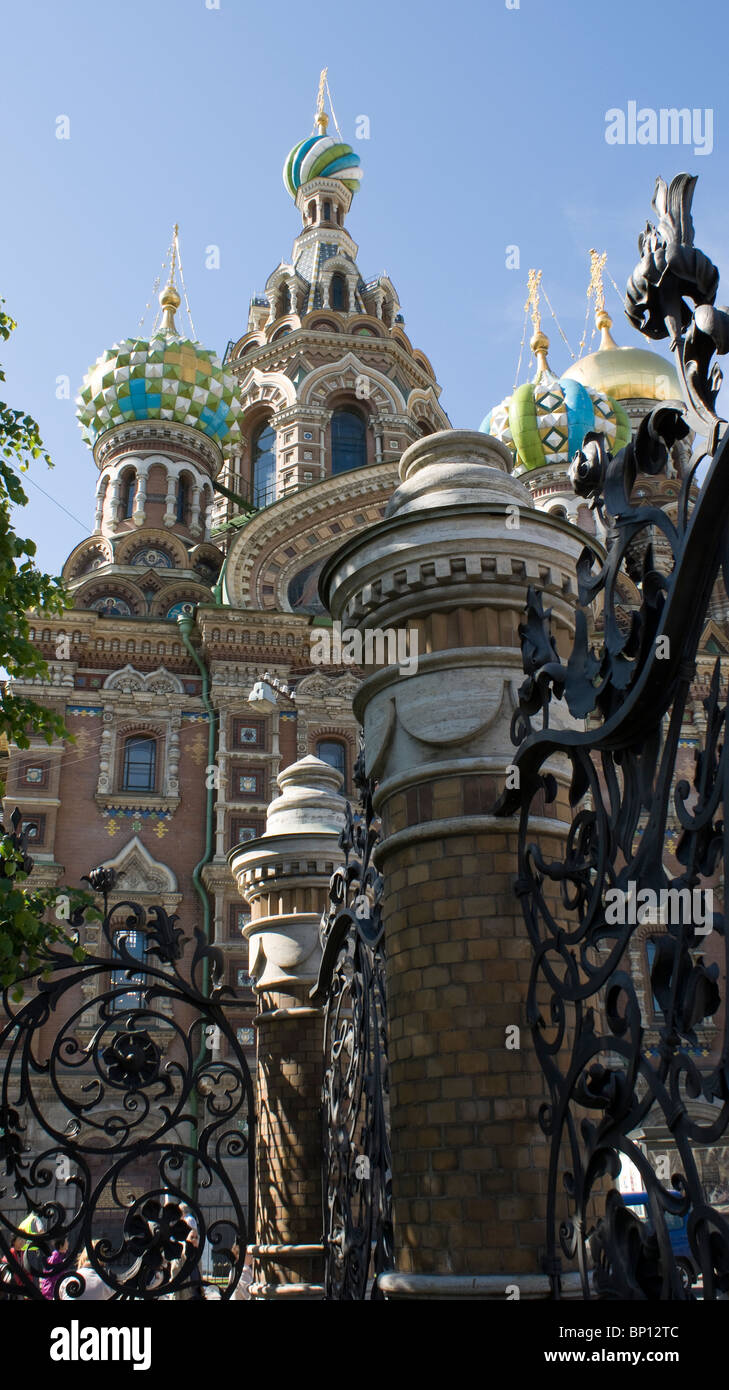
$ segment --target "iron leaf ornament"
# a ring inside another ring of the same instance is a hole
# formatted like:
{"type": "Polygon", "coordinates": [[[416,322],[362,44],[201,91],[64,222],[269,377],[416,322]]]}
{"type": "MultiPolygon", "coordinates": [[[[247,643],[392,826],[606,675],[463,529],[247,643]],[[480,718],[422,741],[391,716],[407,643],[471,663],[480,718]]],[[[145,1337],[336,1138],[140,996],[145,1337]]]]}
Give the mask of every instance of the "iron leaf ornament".
{"type": "Polygon", "coordinates": [[[331,877],[329,907],[321,919],[322,958],[318,980],[310,997],[325,1009],[322,1109],[324,1246],[326,1299],[340,1301],[382,1299],[377,1277],[394,1266],[389,1109],[389,1081],[385,941],[382,908],[383,881],[374,861],[381,827],[373,805],[375,783],[366,774],[362,739],[353,777],[360,797],[355,813],[347,802],[345,825],[338,841],[346,858],[331,877]]]}
{"type": "Polygon", "coordinates": [[[726,680],[718,657],[706,697],[692,780],[677,767],[698,650],[718,574],[729,574],[729,440],[715,409],[721,374],[716,359],[729,349],[729,311],[714,306],[720,277],[711,260],[695,246],[691,208],[697,178],[683,173],[667,184],[658,178],[652,204],[657,218],[639,237],[640,260],[627,285],[626,312],[631,322],[650,339],[668,339],[682,386],[683,404],[660,403],[645,416],[631,441],[613,458],[601,432],[588,433],[569,470],[574,488],[601,517],[607,534],[604,561],[586,547],[578,563],[578,606],[571,654],[561,661],[541,595],[530,588],[521,632],[524,678],[512,724],[516,772],[494,809],[499,816],[519,815],[519,871],[516,885],[533,951],[526,1008],[548,1095],[539,1120],[550,1150],[545,1269],[559,1298],[564,1260],[578,1269],[584,1298],[644,1300],[691,1299],[691,1281],[671,1245],[669,1224],[685,1220],[693,1263],[701,1272],[704,1300],[729,1294],[729,1223],[724,1209],[710,1203],[699,1161],[729,1130],[729,1011],[724,1007],[729,963],[720,880],[726,879],[729,760],[726,736],[726,680]],[[682,480],[676,518],[633,494],[637,477],[665,472],[673,445],[694,433],[694,449],[682,480]],[[633,1162],[646,1193],[647,1222],[628,1209],[615,1185],[623,1160],[633,1162]],[[659,1175],[647,1154],[649,1136],[663,1135],[671,1170],[659,1175]],[[566,828],[563,851],[555,860],[555,833],[543,840],[545,805],[566,828]],[[641,900],[664,904],[654,916],[614,908],[641,900]],[[555,729],[549,713],[558,700],[571,716],[555,729]],[[643,974],[647,939],[653,948],[648,978],[643,974]],[[698,489],[695,471],[703,460],[707,471],[698,489]]]}
{"type": "MultiPolygon", "coordinates": [[[[116,1301],[186,1298],[201,1287],[200,1265],[206,1245],[215,1255],[221,1298],[230,1298],[241,1277],[254,1201],[254,1100],[252,1079],[234,1027],[223,1005],[229,992],[217,986],[222,957],[196,929],[193,945],[163,907],[120,900],[114,871],[101,866],[84,877],[105,906],[98,939],[87,936],[82,962],[76,961],[68,941],[45,943],[39,968],[26,976],[24,1000],[15,1005],[8,988],[2,992],[5,1022],[0,1030],[0,1255],[7,1276],[1,1287],[4,1298],[43,1299],[34,1271],[16,1258],[13,1243],[33,1232],[32,1248],[41,1270],[53,1248],[64,1247],[54,1297],[71,1301],[84,1293],[84,1273],[75,1267],[83,1252],[116,1301]],[[205,1040],[211,1032],[220,1038],[227,1055],[211,1055],[205,1040]],[[202,984],[205,964],[213,988],[202,984]],[[51,1019],[52,1037],[43,1028],[51,1019]]],[[[83,911],[71,920],[82,931],[83,911]]]]}

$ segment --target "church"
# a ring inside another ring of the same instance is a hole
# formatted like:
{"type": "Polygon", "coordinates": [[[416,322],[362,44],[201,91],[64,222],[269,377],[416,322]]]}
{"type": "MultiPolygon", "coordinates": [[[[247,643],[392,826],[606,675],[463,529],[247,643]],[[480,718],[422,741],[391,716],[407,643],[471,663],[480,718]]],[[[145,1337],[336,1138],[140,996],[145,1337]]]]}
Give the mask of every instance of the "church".
{"type": "MultiPolygon", "coordinates": [[[[329,125],[321,90],[312,133],[293,146],[282,172],[298,224],[290,255],[273,269],[243,324],[234,323],[223,356],[184,335],[175,233],[158,326],[149,338],[125,337],[98,357],[81,386],[77,416],[96,471],[94,530],[69,554],[62,572],[74,606],[60,618],[34,614],[32,638],[49,665],[49,680],[18,688],[60,713],[74,739],[11,749],[3,815],[20,807],[38,884],[61,888],[98,866],[115,869],[114,898],[163,906],[222,950],[237,1038],[254,1066],[256,997],[250,905],[240,891],[235,856],[253,853],[291,767],[310,757],[332,767],[344,795],[351,798],[361,725],[353,706],[364,671],[344,661],[314,659],[313,636],[333,623],[325,600],[339,557],[392,514],[404,454],[433,435],[435,452],[457,436],[440,403],[441,389],[430,356],[410,341],[396,287],[387,275],[364,281],[352,232],[363,173],[358,154],[329,125]]],[[[587,432],[600,432],[613,453],[625,445],[641,418],[658,402],[681,404],[679,382],[670,360],[640,344],[618,345],[606,306],[598,257],[593,259],[597,346],[557,375],[540,318],[539,276],[531,273],[528,299],[536,373],[486,413],[479,433],[501,461],[505,489],[518,479],[537,512],[552,518],[554,553],[606,545],[605,525],[570,483],[569,464],[587,432]]],[[[703,727],[705,698],[716,654],[729,652],[729,604],[719,583],[702,645],[682,747],[688,768],[703,727]]],[[[679,441],[666,477],[638,477],[637,493],[674,516],[689,448],[679,441]]],[[[519,651],[515,622],[505,603],[482,645],[519,651]]],[[[651,930],[645,928],[631,947],[650,1016],[651,930]]],[[[490,772],[509,765],[508,719],[499,719],[501,746],[490,772]]],[[[629,574],[620,593],[628,614],[637,592],[629,574]]],[[[420,629],[421,651],[438,645],[426,624],[420,629]]],[[[700,1055],[711,1054],[713,1029],[699,1035],[700,1055]]],[[[144,937],[133,932],[128,947],[142,958],[144,937]]],[[[454,739],[458,738],[458,699],[453,695],[454,739]]],[[[87,941],[98,942],[98,928],[87,926],[87,941]]],[[[372,562],[370,588],[381,582],[372,562]]]]}

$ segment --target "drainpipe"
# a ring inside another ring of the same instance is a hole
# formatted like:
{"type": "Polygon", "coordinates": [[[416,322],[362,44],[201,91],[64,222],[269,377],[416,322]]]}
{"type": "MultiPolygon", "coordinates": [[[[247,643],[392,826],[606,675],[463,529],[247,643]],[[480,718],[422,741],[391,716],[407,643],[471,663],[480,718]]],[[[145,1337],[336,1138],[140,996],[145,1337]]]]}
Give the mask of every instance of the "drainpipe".
{"type": "Polygon", "coordinates": [[[223,561],[219,575],[216,583],[212,590],[214,603],[216,607],[224,606],[227,595],[226,588],[226,573],[228,561],[230,554],[230,549],[228,549],[223,561]]]}
{"type": "MultiPolygon", "coordinates": [[[[212,766],[215,759],[217,726],[215,713],[209,696],[209,674],[206,666],[190,640],[195,621],[195,615],[183,614],[176,619],[182,639],[188,653],[200,672],[202,680],[202,701],[208,716],[209,729],[208,740],[208,767],[212,766]]],[[[215,787],[208,784],[206,795],[206,836],[203,856],[192,872],[192,882],[202,905],[203,927],[206,942],[210,943],[210,902],[208,894],[201,880],[201,870],[213,859],[214,845],[213,822],[215,787]]],[[[193,1085],[188,1104],[194,1120],[194,1132],[197,1136],[198,1098],[196,1089],[193,1085]]],[[[209,991],[209,963],[207,958],[202,959],[201,991],[207,998],[209,991]]],[[[192,1199],[195,1195],[194,1164],[190,1159],[188,1167],[188,1190],[192,1199]]],[[[205,1035],[203,1030],[195,1070],[203,1062],[206,1051],[205,1035]]],[[[211,783],[214,779],[208,777],[205,782],[211,783]]]]}

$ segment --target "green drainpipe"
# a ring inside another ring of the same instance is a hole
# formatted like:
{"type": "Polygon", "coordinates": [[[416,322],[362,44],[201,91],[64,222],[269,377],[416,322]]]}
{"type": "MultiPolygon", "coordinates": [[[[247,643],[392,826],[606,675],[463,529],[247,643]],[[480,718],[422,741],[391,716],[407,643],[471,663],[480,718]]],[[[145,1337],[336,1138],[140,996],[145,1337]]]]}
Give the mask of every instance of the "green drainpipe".
{"type": "Polygon", "coordinates": [[[230,550],[226,554],[216,583],[212,591],[215,606],[224,606],[225,596],[226,573],[230,550]]]}
{"type": "MultiPolygon", "coordinates": [[[[217,723],[209,692],[209,676],[206,666],[190,640],[195,620],[194,615],[182,614],[177,620],[183,642],[190,656],[199,670],[202,678],[202,701],[208,716],[209,727],[208,744],[208,769],[215,762],[217,723]]],[[[215,791],[214,785],[208,785],[206,796],[206,836],[203,856],[193,870],[192,877],[193,885],[202,905],[203,929],[206,941],[210,942],[210,900],[201,879],[201,870],[213,859],[214,847],[213,818],[215,791]]],[[[209,992],[209,961],[204,957],[202,964],[201,992],[207,997],[209,992]]],[[[193,1088],[190,1097],[190,1110],[194,1119],[194,1133],[197,1137],[198,1097],[197,1090],[193,1088]]],[[[192,1200],[195,1195],[195,1164],[189,1159],[187,1189],[192,1200]]],[[[203,1031],[195,1069],[202,1064],[206,1051],[205,1035],[203,1031]]],[[[206,776],[206,782],[213,781],[206,776]]]]}

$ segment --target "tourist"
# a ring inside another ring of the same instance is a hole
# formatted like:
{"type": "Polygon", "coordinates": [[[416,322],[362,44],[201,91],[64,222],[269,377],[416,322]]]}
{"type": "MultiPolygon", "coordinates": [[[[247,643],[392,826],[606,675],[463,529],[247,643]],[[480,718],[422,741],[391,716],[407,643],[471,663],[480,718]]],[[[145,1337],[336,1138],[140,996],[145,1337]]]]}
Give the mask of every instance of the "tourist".
{"type": "Polygon", "coordinates": [[[24,1254],[26,1240],[23,1235],[16,1235],[11,1242],[9,1255],[0,1257],[0,1298],[7,1299],[20,1296],[15,1290],[26,1288],[21,1271],[28,1272],[25,1265],[24,1254]]]}
{"type": "Polygon", "coordinates": [[[78,1281],[72,1273],[63,1283],[60,1292],[60,1299],[68,1301],[84,1300],[89,1301],[101,1301],[110,1299],[114,1293],[114,1289],[104,1282],[97,1270],[91,1265],[91,1255],[86,1248],[79,1254],[76,1264],[76,1273],[83,1279],[84,1287],[80,1291],[76,1292],[78,1281]]]}
{"type": "Polygon", "coordinates": [[[68,1241],[65,1237],[57,1245],[48,1258],[39,1281],[39,1287],[44,1299],[53,1300],[57,1286],[66,1271],[65,1266],[68,1249],[68,1241]]]}

